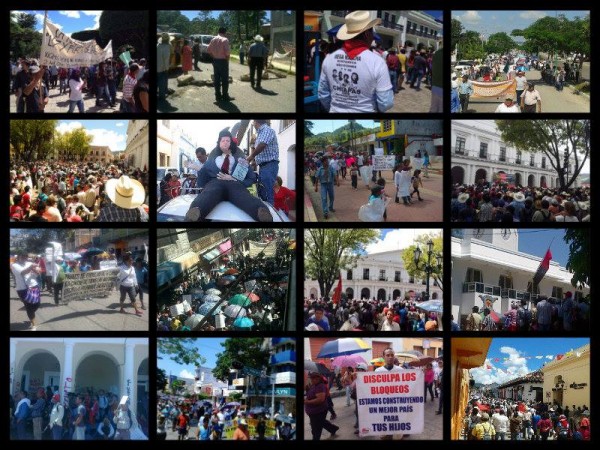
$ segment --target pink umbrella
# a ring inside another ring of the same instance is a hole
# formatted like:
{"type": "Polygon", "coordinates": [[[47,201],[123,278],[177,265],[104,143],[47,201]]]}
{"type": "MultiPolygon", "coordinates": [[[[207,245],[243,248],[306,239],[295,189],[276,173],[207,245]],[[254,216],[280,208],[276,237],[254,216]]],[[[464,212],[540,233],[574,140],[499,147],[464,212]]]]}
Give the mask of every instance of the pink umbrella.
{"type": "Polygon", "coordinates": [[[243,295],[249,298],[252,302],[256,302],[260,300],[259,296],[255,294],[250,292],[247,292],[243,294],[243,295]]]}
{"type": "Polygon", "coordinates": [[[367,364],[366,360],[361,356],[357,354],[351,354],[349,355],[344,355],[335,357],[331,363],[332,367],[341,367],[339,368],[348,367],[356,367],[357,364],[362,363],[367,364]]]}

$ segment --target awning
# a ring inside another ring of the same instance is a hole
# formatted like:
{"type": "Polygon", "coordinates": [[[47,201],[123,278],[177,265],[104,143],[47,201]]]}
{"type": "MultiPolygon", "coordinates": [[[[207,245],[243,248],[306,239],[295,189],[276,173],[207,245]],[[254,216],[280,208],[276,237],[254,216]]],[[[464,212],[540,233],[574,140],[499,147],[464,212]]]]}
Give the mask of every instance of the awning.
{"type": "Polygon", "coordinates": [[[231,250],[232,246],[232,244],[231,240],[227,240],[227,241],[219,245],[219,250],[223,253],[227,252],[227,251],[231,250]]]}
{"type": "Polygon", "coordinates": [[[198,255],[194,252],[190,251],[170,261],[165,262],[157,266],[157,282],[158,286],[168,283],[180,275],[186,270],[197,264],[199,260],[198,255]]]}
{"type": "Polygon", "coordinates": [[[209,262],[213,260],[219,256],[221,254],[219,249],[216,248],[206,253],[202,256],[202,258],[209,262]]]}

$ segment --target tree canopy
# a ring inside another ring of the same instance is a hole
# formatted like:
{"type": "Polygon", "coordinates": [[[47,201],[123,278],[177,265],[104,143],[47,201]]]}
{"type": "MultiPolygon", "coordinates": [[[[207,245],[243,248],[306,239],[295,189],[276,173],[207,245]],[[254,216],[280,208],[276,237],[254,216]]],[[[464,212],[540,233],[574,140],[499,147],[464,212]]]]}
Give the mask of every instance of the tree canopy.
{"type": "Polygon", "coordinates": [[[465,30],[458,19],[453,18],[452,21],[451,34],[452,50],[457,49],[457,60],[464,59],[472,60],[475,59],[484,59],[487,53],[479,33],[471,30],[465,30]]]}
{"type": "Polygon", "coordinates": [[[15,155],[17,160],[30,161],[47,158],[53,150],[53,139],[58,120],[10,120],[10,135],[9,140],[14,149],[15,155]]]}
{"type": "MultiPolygon", "coordinates": [[[[21,249],[25,250],[27,253],[36,254],[44,254],[49,242],[53,241],[63,243],[74,240],[74,230],[54,229],[41,229],[28,229],[25,234],[21,229],[21,235],[26,234],[27,238],[20,241],[21,249]]],[[[17,249],[11,249],[12,253],[17,249]]]]}
{"type": "Polygon", "coordinates": [[[37,21],[34,14],[30,14],[19,12],[11,12],[9,48],[11,57],[14,60],[20,57],[30,58],[39,57],[41,48],[42,34],[36,31],[37,21]]]}
{"type": "Polygon", "coordinates": [[[338,279],[340,271],[355,267],[360,251],[364,251],[366,245],[376,240],[379,236],[379,231],[372,229],[306,229],[305,234],[305,272],[307,276],[318,281],[322,296],[328,296],[334,283],[338,279]]]}
{"type": "Polygon", "coordinates": [[[196,346],[197,342],[195,338],[159,338],[157,341],[157,349],[159,354],[158,359],[162,359],[161,354],[180,364],[199,366],[207,361],[202,355],[201,357],[199,350],[196,346]]]}
{"type": "Polygon", "coordinates": [[[99,25],[99,32],[101,39],[105,42],[112,40],[112,46],[113,52],[116,56],[126,49],[130,51],[133,57],[137,59],[149,56],[148,38],[149,22],[149,14],[147,10],[104,10],[100,16],[99,25]]]}
{"type": "Polygon", "coordinates": [[[495,34],[490,35],[485,45],[485,49],[488,54],[497,54],[501,55],[506,54],[512,50],[518,47],[518,44],[505,32],[494,33],[495,34]]]}
{"type": "Polygon", "coordinates": [[[443,255],[443,240],[441,234],[425,234],[416,238],[416,243],[403,250],[402,255],[404,266],[410,276],[420,279],[426,279],[425,267],[428,261],[428,249],[427,242],[431,239],[433,243],[431,263],[434,269],[432,276],[439,286],[443,291],[443,257],[441,258],[442,266],[441,270],[437,270],[438,256],[443,255]],[[420,262],[418,268],[414,261],[414,251],[418,245],[422,252],[420,262]]]}
{"type": "Polygon", "coordinates": [[[82,160],[89,152],[91,143],[93,139],[93,136],[88,134],[84,128],[77,128],[71,131],[68,131],[62,134],[56,133],[54,141],[54,147],[61,151],[64,159],[77,160],[82,160]]]}
{"type": "Polygon", "coordinates": [[[222,342],[220,346],[224,347],[224,351],[217,354],[216,366],[213,370],[213,375],[219,380],[224,381],[228,379],[230,370],[233,366],[234,361],[242,364],[243,366],[259,370],[267,367],[269,363],[269,351],[263,348],[264,338],[256,337],[258,338],[229,338],[222,342]]]}
{"type": "Polygon", "coordinates": [[[325,147],[329,145],[337,143],[340,144],[349,142],[354,136],[354,139],[368,135],[379,131],[379,127],[367,128],[358,123],[348,123],[330,132],[325,132],[314,135],[310,129],[308,130],[310,134],[308,134],[305,126],[305,138],[304,142],[306,147],[315,146],[325,147]]]}
{"type": "Polygon", "coordinates": [[[166,386],[168,382],[168,379],[166,373],[163,369],[157,367],[156,384],[157,390],[163,390],[166,386]]]}
{"type": "Polygon", "coordinates": [[[569,257],[565,268],[570,271],[573,275],[571,280],[571,284],[576,287],[581,288],[590,286],[591,271],[590,259],[591,243],[591,234],[589,229],[565,229],[564,241],[569,245],[569,257]]]}
{"type": "Polygon", "coordinates": [[[589,155],[590,149],[590,120],[547,120],[525,121],[497,120],[496,124],[505,143],[512,145],[519,150],[531,152],[541,152],[547,157],[550,164],[557,174],[561,190],[568,188],[575,182],[589,155]]]}

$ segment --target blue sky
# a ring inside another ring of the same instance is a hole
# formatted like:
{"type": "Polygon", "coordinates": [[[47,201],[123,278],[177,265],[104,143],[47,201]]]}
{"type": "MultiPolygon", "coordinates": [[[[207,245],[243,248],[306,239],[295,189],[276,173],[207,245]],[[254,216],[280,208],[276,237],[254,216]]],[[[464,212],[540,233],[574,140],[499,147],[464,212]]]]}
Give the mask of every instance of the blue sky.
{"type": "Polygon", "coordinates": [[[436,19],[443,20],[443,11],[439,10],[421,10],[424,12],[432,16],[436,19]]]}
{"type": "MultiPolygon", "coordinates": [[[[198,338],[196,340],[199,353],[206,358],[206,362],[201,366],[209,368],[214,368],[216,365],[216,354],[221,353],[224,349],[220,344],[226,340],[226,338],[198,338]]],[[[195,366],[191,365],[181,365],[166,357],[162,359],[157,360],[157,366],[166,372],[167,376],[170,374],[180,376],[186,378],[193,378],[195,375],[195,366]]]]}
{"type": "MultiPolygon", "coordinates": [[[[180,13],[187,17],[187,18],[191,20],[196,17],[197,17],[199,11],[180,11],[180,13]]],[[[213,10],[210,16],[214,18],[217,18],[222,11],[218,10],[213,10]]],[[[270,11],[266,11],[267,16],[267,20],[270,20],[270,11]]]]}
{"type": "MultiPolygon", "coordinates": [[[[64,32],[69,35],[74,32],[86,30],[98,29],[99,25],[99,19],[102,12],[97,10],[83,11],[77,11],[73,10],[69,11],[61,10],[62,11],[53,10],[48,12],[48,17],[51,22],[59,27],[64,32]]],[[[37,30],[41,31],[43,26],[44,14],[43,10],[33,10],[19,11],[17,12],[24,12],[30,14],[35,14],[37,21],[37,30]]]]}
{"type": "Polygon", "coordinates": [[[564,14],[567,18],[571,20],[577,16],[582,18],[589,14],[589,11],[517,11],[501,11],[471,10],[469,11],[452,11],[452,18],[456,18],[462,23],[463,29],[475,31],[482,34],[487,38],[492,34],[500,32],[505,32],[510,35],[514,29],[522,29],[526,28],[540,18],[547,16],[555,17],[557,15],[564,14]]]}
{"type": "Polygon", "coordinates": [[[519,229],[519,251],[525,253],[534,255],[543,258],[551,241],[552,243],[550,248],[552,255],[552,260],[558,262],[561,266],[565,267],[569,256],[569,249],[567,243],[564,241],[565,229],[519,229]]]}
{"type": "Polygon", "coordinates": [[[555,358],[557,354],[564,354],[569,351],[574,350],[590,342],[590,338],[493,338],[483,367],[471,369],[470,372],[476,382],[485,384],[502,383],[539,369],[546,363],[555,358]],[[491,371],[486,367],[491,366],[491,371]]]}
{"type": "Polygon", "coordinates": [[[119,151],[125,149],[127,136],[126,135],[128,124],[128,120],[60,120],[56,129],[61,133],[79,128],[85,128],[87,132],[93,136],[92,145],[97,145],[102,146],[106,145],[110,147],[111,151],[119,151]]]}
{"type": "MultiPolygon", "coordinates": [[[[348,125],[348,120],[311,120],[314,125],[311,131],[315,135],[325,132],[332,132],[337,129],[343,126],[348,125]]],[[[371,120],[358,120],[355,122],[366,128],[378,127],[380,123],[376,123],[371,120]]]]}
{"type": "Polygon", "coordinates": [[[412,245],[417,237],[422,234],[442,233],[442,229],[381,229],[380,238],[374,243],[367,246],[366,251],[367,254],[379,253],[389,251],[402,250],[412,245]]]}

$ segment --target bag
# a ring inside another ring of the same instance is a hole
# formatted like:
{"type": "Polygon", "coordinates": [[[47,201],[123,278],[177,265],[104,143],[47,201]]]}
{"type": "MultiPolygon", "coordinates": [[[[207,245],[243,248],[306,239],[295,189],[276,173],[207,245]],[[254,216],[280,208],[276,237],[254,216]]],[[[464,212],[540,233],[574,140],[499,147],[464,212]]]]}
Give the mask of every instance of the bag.
{"type": "Polygon", "coordinates": [[[28,304],[34,305],[40,303],[40,291],[39,287],[31,287],[33,288],[28,288],[25,298],[23,301],[28,304]]]}
{"type": "Polygon", "coordinates": [[[488,426],[487,429],[482,425],[484,432],[482,439],[483,440],[492,440],[491,431],[491,426],[488,422],[488,426]]]}
{"type": "Polygon", "coordinates": [[[66,275],[62,266],[59,266],[59,268],[55,283],[56,284],[63,284],[66,278],[66,275]]]}

